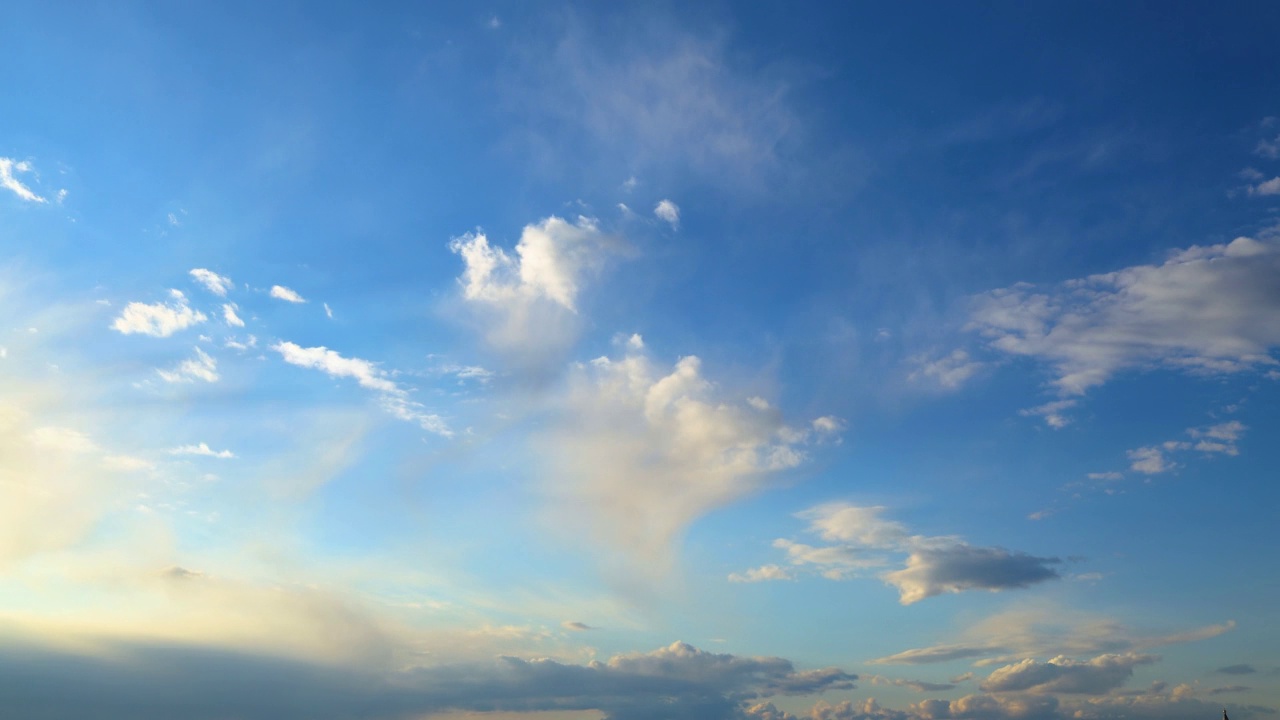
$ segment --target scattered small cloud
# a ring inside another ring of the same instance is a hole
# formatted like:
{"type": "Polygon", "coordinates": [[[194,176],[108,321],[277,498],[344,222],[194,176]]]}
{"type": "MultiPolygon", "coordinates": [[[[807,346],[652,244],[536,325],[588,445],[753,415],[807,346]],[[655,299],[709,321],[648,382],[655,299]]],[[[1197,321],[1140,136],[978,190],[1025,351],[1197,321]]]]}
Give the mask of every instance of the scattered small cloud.
{"type": "Polygon", "coordinates": [[[110,327],[123,334],[142,334],[154,337],[167,337],[181,330],[206,321],[205,314],[190,307],[184,294],[177,290],[170,290],[171,301],[167,303],[161,302],[150,304],[138,302],[129,302],[110,327]]]}
{"type": "Polygon", "coordinates": [[[1256,668],[1249,664],[1236,664],[1218,668],[1215,672],[1222,674],[1237,675],[1253,674],[1257,672],[1256,668]]]}
{"type": "Polygon", "coordinates": [[[973,360],[967,351],[958,349],[945,356],[931,358],[924,355],[915,356],[910,361],[918,368],[909,374],[908,379],[912,381],[930,380],[940,388],[951,390],[957,389],[987,364],[973,360]]]}
{"type": "Polygon", "coordinates": [[[146,471],[155,469],[155,463],[146,459],[127,455],[111,455],[103,457],[103,465],[109,469],[122,472],[131,472],[146,471]]]}
{"type": "Polygon", "coordinates": [[[47,203],[46,199],[37,194],[15,177],[15,173],[25,173],[32,172],[33,168],[28,161],[18,161],[11,158],[0,157],[0,187],[11,191],[21,199],[28,202],[47,203]]]}
{"type": "Polygon", "coordinates": [[[326,303],[322,303],[325,314],[328,319],[333,319],[333,312],[330,306],[326,303]]]}
{"type": "Polygon", "coordinates": [[[195,350],[196,356],[181,363],[175,368],[171,370],[157,370],[158,375],[167,383],[187,383],[197,380],[211,383],[219,380],[216,360],[196,346],[195,350]]]}
{"type": "Polygon", "coordinates": [[[287,287],[279,285],[273,285],[270,290],[270,297],[282,300],[288,302],[298,304],[307,302],[302,296],[295,291],[287,287]]]}
{"type": "Polygon", "coordinates": [[[1270,159],[1280,159],[1280,135],[1271,140],[1264,139],[1259,141],[1254,152],[1259,156],[1270,159]]]}
{"type": "Polygon", "coordinates": [[[223,305],[223,313],[224,321],[228,326],[235,327],[245,327],[244,321],[238,316],[237,312],[238,306],[233,303],[228,303],[223,305]]]}
{"type": "Polygon", "coordinates": [[[1280,195],[1280,176],[1249,186],[1247,191],[1250,196],[1271,196],[1280,195]]]}
{"type": "Polygon", "coordinates": [[[1054,429],[1060,429],[1065,427],[1072,421],[1062,412],[1076,406],[1079,402],[1074,399],[1064,399],[1046,403],[1035,407],[1020,410],[1019,414],[1025,417],[1042,417],[1046,425],[1054,429]]]}
{"type": "Polygon", "coordinates": [[[596,628],[581,622],[575,621],[565,621],[561,624],[564,629],[579,632],[594,630],[596,628]]]}
{"type": "Polygon", "coordinates": [[[35,429],[27,435],[27,440],[33,445],[39,448],[61,453],[76,454],[85,454],[99,451],[98,445],[83,432],[69,428],[54,426],[46,426],[35,429]]]}
{"type": "Polygon", "coordinates": [[[742,583],[752,583],[756,582],[795,579],[790,570],[774,564],[770,564],[755,568],[749,569],[743,573],[731,573],[728,577],[729,582],[742,583]]]}
{"type": "Polygon", "coordinates": [[[656,216],[667,223],[674,229],[679,228],[680,218],[680,209],[675,203],[667,199],[663,199],[656,204],[654,211],[656,216]]]}
{"type": "Polygon", "coordinates": [[[237,456],[231,451],[227,450],[216,451],[212,449],[205,442],[201,442],[193,445],[184,445],[173,448],[167,451],[170,455],[181,456],[198,456],[211,457],[221,459],[233,459],[237,456]]]}
{"type": "Polygon", "coordinates": [[[201,285],[210,292],[220,297],[225,297],[228,291],[234,287],[234,284],[230,278],[218,274],[210,270],[202,268],[197,268],[189,271],[189,274],[201,285]]]}

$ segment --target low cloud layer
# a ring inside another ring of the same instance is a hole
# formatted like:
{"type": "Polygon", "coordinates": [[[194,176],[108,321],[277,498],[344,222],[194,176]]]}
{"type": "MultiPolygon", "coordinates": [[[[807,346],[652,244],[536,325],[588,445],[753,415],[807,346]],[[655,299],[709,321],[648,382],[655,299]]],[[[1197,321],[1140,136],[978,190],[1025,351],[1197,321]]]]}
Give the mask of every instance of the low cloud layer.
{"type": "MultiPolygon", "coordinates": [[[[796,514],[809,522],[808,531],[833,545],[814,546],[783,539],[775,540],[774,547],[787,551],[789,562],[795,572],[816,572],[829,579],[840,580],[864,575],[869,569],[883,567],[905,554],[905,568],[880,572],[878,577],[898,590],[902,605],[911,604],[937,595],[975,590],[998,591],[1025,587],[1061,576],[1054,567],[1062,561],[1052,557],[1040,557],[1001,548],[973,546],[954,536],[931,537],[911,534],[903,524],[883,518],[884,507],[863,507],[842,503],[828,503],[796,514]]],[[[769,565],[729,576],[730,580],[741,582],[788,579],[794,575],[778,565],[769,565]]]]}
{"type": "Polygon", "coordinates": [[[787,659],[713,654],[681,642],[647,653],[626,654],[586,665],[505,657],[489,662],[439,665],[389,672],[310,664],[282,658],[195,646],[97,642],[98,653],[80,654],[59,648],[8,642],[0,650],[0,686],[7,709],[21,709],[24,719],[41,720],[90,715],[101,720],[168,720],[177,716],[194,720],[345,720],[353,717],[393,720],[447,711],[514,712],[597,710],[618,720],[698,717],[707,720],[740,718],[747,702],[782,695],[801,695],[853,688],[857,676],[835,668],[799,672],[787,659]]]}

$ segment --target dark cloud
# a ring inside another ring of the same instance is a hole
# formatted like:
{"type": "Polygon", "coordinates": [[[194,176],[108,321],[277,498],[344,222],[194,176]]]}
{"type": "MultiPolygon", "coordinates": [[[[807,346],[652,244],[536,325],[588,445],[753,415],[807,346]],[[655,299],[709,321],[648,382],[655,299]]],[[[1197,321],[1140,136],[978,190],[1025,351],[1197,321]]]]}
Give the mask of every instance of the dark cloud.
{"type": "Polygon", "coordinates": [[[1120,687],[1131,678],[1134,666],[1153,663],[1158,660],[1158,656],[1132,653],[1102,655],[1085,662],[1076,661],[1066,657],[1057,657],[1044,664],[1031,659],[997,669],[979,686],[986,692],[1029,691],[1038,693],[1049,692],[1085,694],[1102,694],[1120,687]]]}
{"type": "Polygon", "coordinates": [[[562,623],[562,627],[568,630],[577,631],[587,631],[596,629],[594,627],[578,621],[566,621],[562,623]]]}
{"type": "Polygon", "coordinates": [[[1231,685],[1233,686],[1228,686],[1213,688],[1208,691],[1208,695],[1216,695],[1250,691],[1252,688],[1247,686],[1237,685],[1231,685]]]}
{"type": "Polygon", "coordinates": [[[0,652],[0,715],[36,720],[91,717],[97,720],[227,720],[401,720],[441,711],[494,711],[599,710],[613,720],[647,720],[651,718],[738,718],[745,700],[853,687],[856,676],[836,669],[799,671],[782,658],[752,658],[706,652],[680,642],[650,653],[617,656],[606,663],[579,665],[504,657],[491,662],[443,665],[385,674],[241,652],[188,646],[114,643],[92,656],[31,644],[7,643],[0,652]]]}
{"type": "Polygon", "coordinates": [[[885,580],[899,589],[902,604],[908,604],[944,593],[952,593],[975,589],[981,589],[994,591],[1025,587],[1061,576],[1050,566],[1062,563],[1059,558],[1035,556],[994,547],[980,547],[962,544],[947,547],[915,549],[909,556],[906,568],[884,575],[885,580]]]}
{"type": "Polygon", "coordinates": [[[1215,671],[1222,674],[1237,675],[1252,674],[1256,672],[1256,670],[1252,665],[1246,664],[1237,664],[1219,668],[1215,671]]]}

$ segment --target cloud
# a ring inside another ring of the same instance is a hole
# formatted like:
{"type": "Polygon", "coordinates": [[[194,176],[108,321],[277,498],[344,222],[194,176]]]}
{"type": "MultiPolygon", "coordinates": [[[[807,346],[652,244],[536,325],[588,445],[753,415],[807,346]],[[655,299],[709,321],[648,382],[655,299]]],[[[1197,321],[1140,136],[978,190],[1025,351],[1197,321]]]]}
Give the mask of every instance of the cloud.
{"type": "Polygon", "coordinates": [[[1060,429],[1070,424],[1071,420],[1063,414],[1063,411],[1074,407],[1079,403],[1074,398],[1049,402],[1035,407],[1020,410],[1019,414],[1023,416],[1037,416],[1042,417],[1047,425],[1054,429],[1060,429]]]}
{"type": "Polygon", "coordinates": [[[577,632],[582,632],[597,629],[582,622],[574,621],[565,621],[560,625],[565,629],[577,632]]]}
{"type": "Polygon", "coordinates": [[[146,470],[152,470],[156,467],[154,463],[146,459],[128,455],[110,455],[103,458],[103,465],[109,469],[124,472],[134,472],[146,470]]]}
{"type": "Polygon", "coordinates": [[[270,349],[280,354],[285,362],[301,367],[319,370],[332,377],[354,379],[360,386],[378,393],[380,403],[385,411],[399,419],[416,424],[427,431],[447,437],[453,436],[445,420],[438,415],[426,412],[421,404],[410,399],[407,391],[388,377],[386,372],[370,361],[358,358],[344,357],[339,353],[322,346],[305,348],[289,341],[282,341],[271,345],[270,349]]]}
{"type": "Polygon", "coordinates": [[[1280,245],[1241,237],[1230,243],[1180,250],[1160,264],[1135,266],[1042,288],[1023,283],[976,297],[968,328],[980,333],[996,352],[1033,358],[1049,365],[1055,376],[1052,384],[1064,395],[1077,395],[1105,382],[1120,370],[1155,365],[1202,374],[1240,372],[1277,363],[1268,353],[1280,343],[1280,288],[1273,280],[1280,272],[1280,245]]]}
{"type": "Polygon", "coordinates": [[[470,233],[453,239],[449,248],[463,259],[464,269],[459,281],[464,299],[476,311],[487,326],[486,340],[518,365],[537,372],[545,372],[562,362],[562,354],[576,337],[578,329],[578,301],[584,284],[590,276],[599,271],[614,242],[600,230],[595,220],[583,216],[572,222],[553,216],[524,227],[513,255],[491,244],[483,232],[470,233]]]}
{"type": "Polygon", "coordinates": [[[42,449],[61,453],[78,454],[97,452],[99,448],[95,442],[87,435],[80,431],[63,427],[48,426],[38,428],[30,432],[27,436],[28,441],[33,445],[42,449]]]}
{"type": "Polygon", "coordinates": [[[220,297],[225,297],[227,293],[234,285],[231,279],[216,273],[207,269],[197,268],[189,271],[189,274],[201,285],[210,292],[220,297]]]}
{"type": "Polygon", "coordinates": [[[973,360],[966,351],[957,349],[948,355],[931,359],[926,356],[917,356],[910,361],[919,367],[908,375],[908,379],[912,381],[927,379],[942,388],[950,390],[958,388],[987,364],[973,360]]]}
{"type": "MultiPolygon", "coordinates": [[[[791,565],[798,569],[811,568],[828,579],[841,580],[860,576],[864,570],[888,564],[890,557],[906,555],[904,568],[879,574],[883,581],[899,590],[901,604],[908,605],[936,595],[979,589],[997,591],[1020,588],[1060,577],[1054,567],[1060,560],[992,547],[975,547],[953,536],[931,537],[911,534],[903,524],[882,518],[885,508],[880,506],[863,507],[837,502],[816,506],[795,515],[810,522],[807,531],[835,545],[816,547],[781,538],[774,541],[773,546],[786,551],[791,565]]],[[[752,580],[775,579],[771,576],[758,574],[752,580]]]]}
{"type": "Polygon", "coordinates": [[[576,665],[549,659],[529,660],[506,656],[486,662],[438,664],[397,671],[309,663],[268,655],[179,644],[167,645],[101,641],[104,652],[79,654],[67,647],[7,642],[0,651],[0,674],[22,678],[5,697],[10,707],[21,707],[29,717],[70,717],[89,713],[102,720],[161,720],[176,717],[204,720],[233,717],[245,720],[338,720],[357,716],[374,720],[424,716],[448,711],[528,713],[542,711],[596,710],[615,720],[650,720],[697,717],[706,720],[736,720],[747,701],[783,695],[801,695],[853,687],[857,676],[834,668],[800,671],[783,658],[713,654],[680,642],[648,653],[619,654],[604,662],[576,665]]]}
{"type": "Polygon", "coordinates": [[[198,379],[211,383],[219,380],[216,360],[196,346],[195,350],[196,358],[185,360],[172,370],[160,370],[156,371],[165,382],[172,383],[188,383],[198,379]]]}
{"type": "Polygon", "coordinates": [[[270,290],[270,297],[293,303],[303,303],[307,302],[302,296],[295,291],[287,287],[279,285],[273,285],[270,290]]]}
{"type": "Polygon", "coordinates": [[[176,447],[167,451],[172,455],[184,455],[203,456],[224,459],[232,459],[236,457],[234,453],[229,450],[215,451],[210,448],[206,443],[202,442],[194,445],[185,445],[176,447]]]}
{"type": "Polygon", "coordinates": [[[1052,566],[1061,562],[1058,558],[1037,557],[1025,553],[1008,551],[1001,548],[979,547],[959,543],[949,547],[917,549],[909,555],[905,569],[883,575],[886,582],[898,588],[902,604],[909,604],[944,593],[956,593],[977,589],[996,591],[1027,587],[1046,580],[1057,579],[1060,575],[1052,566]]]}
{"type": "Polygon", "coordinates": [[[1140,633],[1108,617],[1043,604],[1035,606],[1008,610],[988,617],[971,625],[956,640],[928,647],[911,649],[873,660],[872,664],[926,664],[973,658],[979,666],[1011,662],[1030,657],[1087,656],[1141,652],[1155,648],[1208,639],[1230,631],[1236,626],[1232,621],[1164,635],[1140,633]]]}
{"type": "Polygon", "coordinates": [[[323,303],[323,308],[325,312],[327,318],[332,319],[333,317],[333,311],[327,303],[323,303]]]}
{"type": "Polygon", "coordinates": [[[1224,694],[1228,694],[1251,691],[1253,689],[1249,686],[1235,685],[1230,686],[1216,687],[1207,691],[1208,695],[1212,696],[1224,694]]]}
{"type": "Polygon", "coordinates": [[[1079,662],[1064,656],[1055,657],[1046,663],[1040,663],[1033,659],[1026,659],[1016,664],[998,668],[979,687],[985,692],[1029,691],[1039,693],[1052,692],[1086,694],[1102,694],[1124,685],[1132,675],[1134,666],[1154,663],[1159,660],[1159,656],[1133,653],[1100,655],[1086,662],[1079,662]]]}
{"type": "Polygon", "coordinates": [[[170,290],[172,302],[148,304],[137,302],[129,302],[110,327],[123,334],[142,334],[154,337],[167,337],[181,330],[206,321],[207,317],[201,312],[190,308],[184,294],[176,290],[170,290]]]}
{"type": "Polygon", "coordinates": [[[660,219],[668,223],[673,229],[678,228],[680,220],[680,209],[675,203],[667,199],[663,199],[656,204],[654,211],[655,215],[660,219]]]}
{"type": "Polygon", "coordinates": [[[1169,457],[1174,453],[1196,450],[1206,454],[1223,454],[1235,457],[1239,452],[1236,443],[1248,427],[1237,420],[1200,428],[1189,428],[1186,433],[1197,442],[1193,443],[1180,440],[1170,440],[1156,445],[1140,447],[1126,452],[1131,462],[1130,469],[1148,475],[1159,474],[1173,470],[1180,466],[1169,457]]]}
{"type": "Polygon", "coordinates": [[[1247,191],[1250,196],[1269,196],[1280,195],[1280,177],[1274,177],[1274,178],[1249,186],[1247,191]]]}
{"type": "Polygon", "coordinates": [[[224,320],[228,326],[237,327],[244,327],[246,323],[237,315],[237,306],[233,303],[223,304],[223,314],[224,320]]]}
{"type": "Polygon", "coordinates": [[[48,200],[38,195],[16,178],[14,173],[24,173],[32,171],[31,163],[24,161],[17,161],[10,158],[0,157],[0,186],[16,194],[21,199],[29,202],[44,203],[48,200]]]}
{"type": "Polygon", "coordinates": [[[955,689],[955,683],[936,683],[917,680],[884,677],[884,676],[873,675],[863,677],[864,680],[869,681],[871,685],[905,687],[922,693],[931,692],[940,692],[955,689]]]}
{"type": "Polygon", "coordinates": [[[535,442],[550,457],[552,480],[549,487],[559,525],[587,530],[613,554],[640,559],[648,571],[663,572],[672,543],[693,519],[758,490],[776,473],[796,467],[806,460],[805,445],[815,439],[812,431],[787,425],[777,410],[761,411],[745,401],[728,400],[703,373],[699,358],[687,355],[670,368],[661,368],[645,354],[642,342],[627,342],[622,357],[601,357],[572,370],[567,396],[556,414],[554,429],[535,442]]]}
{"type": "Polygon", "coordinates": [[[1253,674],[1257,672],[1253,666],[1248,664],[1237,664],[1218,668],[1215,672],[1222,674],[1236,675],[1253,674]]]}
{"type": "Polygon", "coordinates": [[[770,564],[750,569],[743,573],[732,573],[727,577],[730,582],[746,583],[773,580],[789,580],[793,578],[792,574],[786,569],[777,565],[770,564]]]}

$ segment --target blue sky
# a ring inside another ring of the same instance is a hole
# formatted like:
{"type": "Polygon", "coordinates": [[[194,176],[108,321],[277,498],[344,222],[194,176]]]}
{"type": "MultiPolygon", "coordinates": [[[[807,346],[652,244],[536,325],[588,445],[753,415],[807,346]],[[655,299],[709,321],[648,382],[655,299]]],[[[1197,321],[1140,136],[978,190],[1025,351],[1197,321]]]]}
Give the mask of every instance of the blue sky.
{"type": "Polygon", "coordinates": [[[0,704],[25,718],[313,719],[454,717],[997,720],[1264,718],[1280,708],[1275,536],[1280,386],[1280,145],[1278,11],[1255,4],[1220,9],[1173,4],[633,4],[350,4],[122,3],[15,6],[0,31],[7,110],[0,118],[0,704]]]}

